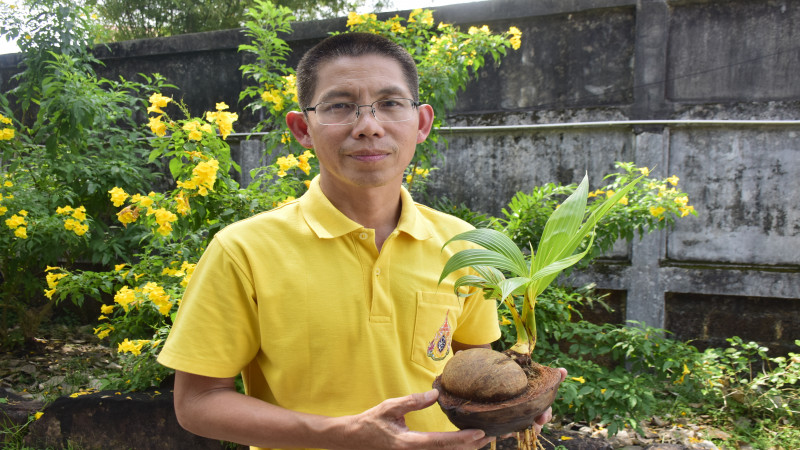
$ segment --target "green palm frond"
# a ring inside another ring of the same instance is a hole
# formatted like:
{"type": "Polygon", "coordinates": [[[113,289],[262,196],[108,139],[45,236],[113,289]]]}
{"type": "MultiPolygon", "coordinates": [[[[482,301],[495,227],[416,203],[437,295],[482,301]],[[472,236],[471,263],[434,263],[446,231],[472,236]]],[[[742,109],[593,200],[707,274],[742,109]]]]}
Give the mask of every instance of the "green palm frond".
{"type": "Polygon", "coordinates": [[[518,333],[517,342],[511,350],[530,354],[536,341],[536,327],[534,311],[538,295],[564,270],[574,265],[588,254],[594,242],[593,230],[599,220],[631,190],[644,176],[634,180],[587,214],[588,176],[584,176],[577,188],[551,215],[546,222],[538,247],[528,261],[513,241],[503,233],[492,229],[476,229],[456,235],[444,245],[460,240],[468,241],[483,247],[463,250],[452,255],[445,265],[440,278],[440,283],[453,272],[465,268],[472,268],[477,275],[462,276],[456,283],[456,291],[463,286],[483,288],[485,298],[499,300],[509,306],[518,333]],[[513,297],[523,295],[522,311],[517,311],[513,297]],[[592,236],[584,251],[575,253],[588,234],[592,236]],[[510,274],[510,279],[503,272],[510,274]]]}

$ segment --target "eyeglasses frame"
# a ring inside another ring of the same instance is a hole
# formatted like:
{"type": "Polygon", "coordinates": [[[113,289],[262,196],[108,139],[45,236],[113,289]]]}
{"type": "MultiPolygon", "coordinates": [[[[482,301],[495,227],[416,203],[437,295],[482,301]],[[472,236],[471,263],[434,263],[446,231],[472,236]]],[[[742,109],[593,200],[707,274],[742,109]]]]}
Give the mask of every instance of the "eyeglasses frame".
{"type": "Polygon", "coordinates": [[[316,112],[317,107],[321,104],[326,103],[337,103],[352,104],[357,107],[355,119],[351,122],[346,123],[326,124],[319,122],[319,118],[316,119],[320,124],[326,126],[347,125],[351,125],[357,122],[360,117],[360,109],[363,107],[370,107],[373,117],[377,122],[386,123],[393,123],[404,122],[412,119],[413,118],[397,121],[383,121],[377,118],[374,106],[374,104],[382,101],[393,100],[407,100],[411,102],[412,108],[417,108],[423,104],[422,102],[414,101],[413,99],[400,97],[394,97],[377,100],[369,104],[360,105],[355,102],[320,102],[312,107],[303,108],[302,111],[307,114],[308,111],[312,111],[316,112]]]}

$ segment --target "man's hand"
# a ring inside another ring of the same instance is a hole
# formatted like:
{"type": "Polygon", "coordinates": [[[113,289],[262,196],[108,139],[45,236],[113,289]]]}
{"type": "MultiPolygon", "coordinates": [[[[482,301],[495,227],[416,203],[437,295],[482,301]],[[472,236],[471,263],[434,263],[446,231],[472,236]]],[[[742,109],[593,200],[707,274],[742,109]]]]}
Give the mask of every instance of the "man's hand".
{"type": "MultiPolygon", "coordinates": [[[[543,426],[552,420],[552,408],[550,407],[543,413],[540,416],[536,417],[534,422],[533,427],[537,435],[540,434],[543,426]]],[[[561,374],[561,383],[566,379],[568,373],[566,369],[562,368],[558,368],[561,374]]]]}
{"type": "Polygon", "coordinates": [[[495,440],[494,436],[488,438],[482,430],[462,430],[454,432],[420,432],[410,431],[405,422],[404,416],[409,412],[426,408],[432,405],[438,397],[438,391],[434,390],[386,400],[361,414],[340,418],[348,422],[341,437],[346,440],[340,448],[373,450],[384,449],[406,449],[413,450],[436,449],[454,449],[473,450],[478,449],[495,440]]]}

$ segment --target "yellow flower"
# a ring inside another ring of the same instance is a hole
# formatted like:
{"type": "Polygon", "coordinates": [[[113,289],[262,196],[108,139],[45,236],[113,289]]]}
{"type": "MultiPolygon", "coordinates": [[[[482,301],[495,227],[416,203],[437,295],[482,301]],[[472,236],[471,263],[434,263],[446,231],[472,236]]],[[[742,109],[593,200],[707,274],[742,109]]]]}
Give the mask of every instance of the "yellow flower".
{"type": "Polygon", "coordinates": [[[222,102],[218,102],[220,103],[216,103],[215,106],[216,110],[219,111],[227,110],[229,107],[226,103],[222,102]]]}
{"type": "Polygon", "coordinates": [[[34,420],[38,420],[45,414],[42,412],[36,412],[34,415],[34,420]]]}
{"type": "Polygon", "coordinates": [[[687,206],[680,207],[679,210],[681,214],[681,217],[685,217],[695,211],[694,207],[691,205],[685,205],[687,206]]]}
{"type": "Polygon", "coordinates": [[[407,29],[398,22],[393,22],[391,28],[391,32],[396,33],[404,33],[407,29]]]}
{"type": "Polygon", "coordinates": [[[125,312],[128,312],[130,305],[136,301],[135,291],[124,285],[114,296],[114,301],[122,306],[125,312]]]}
{"type": "MultiPolygon", "coordinates": [[[[5,187],[13,187],[13,183],[10,181],[5,181],[4,184],[5,187]]],[[[9,196],[6,198],[13,198],[13,196],[9,196]]]]}
{"type": "Polygon", "coordinates": [[[139,340],[131,341],[127,338],[125,338],[124,341],[118,344],[118,351],[121,353],[131,353],[137,356],[141,354],[141,351],[144,344],[150,342],[147,340],[139,340]]]}
{"type": "Polygon", "coordinates": [[[689,200],[688,195],[682,195],[675,198],[674,201],[676,203],[683,206],[687,205],[687,204],[689,200]]]}
{"type": "Polygon", "coordinates": [[[350,12],[348,15],[348,19],[346,25],[348,27],[350,27],[364,23],[364,21],[363,17],[355,12],[350,12]]]}
{"type": "Polygon", "coordinates": [[[0,123],[8,124],[12,124],[12,119],[6,117],[1,114],[0,115],[0,123]]]}
{"type": "Polygon", "coordinates": [[[135,222],[138,219],[140,210],[139,208],[133,205],[130,205],[117,213],[118,220],[127,228],[127,224],[135,222]]]}
{"type": "Polygon", "coordinates": [[[679,180],[679,178],[675,175],[671,176],[665,180],[674,186],[676,186],[679,180]]]}
{"type": "Polygon", "coordinates": [[[420,21],[425,25],[428,26],[432,26],[434,22],[433,17],[433,12],[429,10],[425,10],[422,17],[420,21]]]}
{"type": "Polygon", "coordinates": [[[207,112],[206,117],[209,122],[214,122],[218,126],[220,133],[225,140],[232,131],[232,123],[238,119],[238,114],[219,110],[215,112],[207,112]]]}
{"type": "Polygon", "coordinates": [[[85,215],[86,210],[84,206],[80,206],[74,210],[72,216],[74,218],[80,221],[85,221],[86,219],[86,213],[85,215]]]}
{"type": "Polygon", "coordinates": [[[587,381],[583,378],[585,377],[580,376],[582,377],[572,377],[571,379],[575,381],[581,383],[579,384],[583,384],[587,381]]]}
{"type": "Polygon", "coordinates": [[[199,122],[195,121],[189,121],[184,124],[182,128],[183,130],[188,132],[187,137],[189,140],[200,141],[202,138],[202,131],[200,130],[200,126],[199,122]]]}
{"type": "Polygon", "coordinates": [[[45,289],[44,294],[48,299],[52,299],[53,295],[56,293],[56,289],[54,288],[55,289],[46,290],[45,289]]]}
{"type": "Polygon", "coordinates": [[[118,264],[114,266],[114,270],[118,272],[122,270],[127,264],[125,263],[121,263],[123,264],[118,264]]]}
{"type": "Polygon", "coordinates": [[[143,196],[140,194],[136,194],[131,197],[131,202],[138,204],[139,206],[148,208],[153,205],[154,199],[149,196],[143,196]]]}
{"type": "Polygon", "coordinates": [[[11,140],[14,138],[15,134],[15,130],[12,128],[2,128],[4,129],[0,129],[0,140],[11,140]]]}
{"type": "Polygon", "coordinates": [[[284,177],[287,173],[287,171],[293,168],[299,166],[300,162],[293,154],[289,154],[288,156],[282,157],[277,158],[276,163],[279,168],[277,175],[280,177],[284,177]]]}
{"type": "Polygon", "coordinates": [[[179,214],[183,216],[187,215],[191,210],[188,198],[185,195],[184,191],[180,191],[175,198],[176,205],[176,209],[179,214]]]}
{"type": "Polygon", "coordinates": [[[628,200],[627,196],[623,196],[618,202],[618,203],[623,205],[627,205],[629,204],[629,200],[628,200]]]}
{"type": "Polygon", "coordinates": [[[289,196],[284,200],[280,202],[279,202],[277,206],[281,206],[285,204],[295,200],[295,197],[291,196],[289,196]]]}
{"type": "Polygon", "coordinates": [[[673,383],[676,384],[680,384],[684,383],[685,376],[691,373],[691,372],[685,363],[683,366],[683,370],[680,378],[673,383]]]}
{"type": "Polygon", "coordinates": [[[158,231],[162,235],[167,235],[171,233],[172,229],[171,223],[177,220],[177,216],[172,212],[162,208],[158,208],[160,209],[155,210],[156,221],[159,226],[158,231]]]}
{"type": "Polygon", "coordinates": [[[605,194],[607,198],[610,198],[614,196],[615,195],[615,191],[613,190],[607,190],[605,194]]]}
{"type": "MultiPolygon", "coordinates": [[[[273,103],[273,110],[277,111],[281,111],[284,107],[284,98],[279,90],[273,89],[274,90],[269,90],[262,93],[261,97],[264,102],[273,103]]],[[[271,86],[267,86],[268,90],[271,86]]]]}
{"type": "Polygon", "coordinates": [[[511,26],[508,32],[510,35],[509,42],[514,50],[518,50],[521,46],[521,37],[522,33],[517,27],[511,26]]]}
{"type": "Polygon", "coordinates": [[[161,121],[162,116],[149,117],[148,125],[153,133],[160,137],[166,136],[166,124],[161,121]]]}
{"type": "Polygon", "coordinates": [[[129,196],[121,187],[115,187],[108,191],[110,195],[112,203],[115,207],[121,206],[129,196]]]}
{"type": "MultiPolygon", "coordinates": [[[[193,169],[193,178],[198,186],[201,186],[213,190],[213,186],[216,180],[217,174],[219,167],[219,162],[215,159],[211,159],[209,160],[198,163],[193,169]]],[[[200,191],[201,195],[205,195],[203,190],[200,191]]]]}
{"type": "Polygon", "coordinates": [[[8,220],[7,218],[5,222],[8,227],[12,229],[23,226],[28,225],[25,219],[22,215],[14,214],[8,220]]]}
{"type": "Polygon", "coordinates": [[[638,169],[642,175],[647,176],[649,176],[650,172],[650,169],[647,167],[642,167],[638,169]]]}
{"type": "Polygon", "coordinates": [[[419,8],[412,10],[410,14],[408,20],[409,23],[413,23],[417,22],[416,17],[418,15],[422,13],[424,11],[420,8],[419,8]]]}
{"type": "MultiPolygon", "coordinates": [[[[166,97],[159,93],[155,93],[150,96],[149,101],[151,105],[147,112],[151,112],[151,108],[153,109],[157,109],[161,108],[166,107],[169,102],[172,101],[172,98],[166,97]]],[[[156,111],[160,113],[162,111],[156,111]]]]}
{"type": "Polygon", "coordinates": [[[172,308],[173,304],[169,301],[170,295],[167,294],[161,286],[153,282],[148,282],[142,289],[142,291],[149,299],[152,302],[158,307],[159,312],[163,315],[168,315],[172,308]]]}
{"type": "Polygon", "coordinates": [[[59,280],[67,276],[67,274],[59,273],[61,274],[52,273],[48,273],[46,276],[46,280],[48,287],[52,289],[56,287],[58,283],[59,280]]]}
{"type": "Polygon", "coordinates": [[[304,185],[306,186],[307,190],[310,186],[311,181],[309,180],[304,180],[304,185]]]}
{"type": "Polygon", "coordinates": [[[100,309],[102,314],[110,314],[112,313],[114,309],[114,305],[102,305],[100,309]]]}
{"type": "Polygon", "coordinates": [[[649,211],[653,216],[658,217],[662,215],[667,210],[663,207],[659,206],[657,207],[651,207],[650,206],[649,211]]]}
{"type": "Polygon", "coordinates": [[[414,175],[410,174],[406,176],[406,183],[411,183],[413,180],[413,176],[414,175]]]}

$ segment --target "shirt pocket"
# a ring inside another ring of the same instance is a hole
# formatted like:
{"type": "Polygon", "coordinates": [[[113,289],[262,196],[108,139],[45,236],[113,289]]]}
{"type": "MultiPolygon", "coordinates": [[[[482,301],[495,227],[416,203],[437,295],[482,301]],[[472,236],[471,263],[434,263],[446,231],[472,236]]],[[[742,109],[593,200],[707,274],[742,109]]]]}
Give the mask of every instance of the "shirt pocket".
{"type": "Polygon", "coordinates": [[[462,301],[453,294],[417,292],[416,298],[417,302],[413,336],[411,360],[428,370],[436,374],[440,373],[446,361],[452,354],[451,346],[452,336],[457,326],[457,321],[462,309],[462,301]]]}

